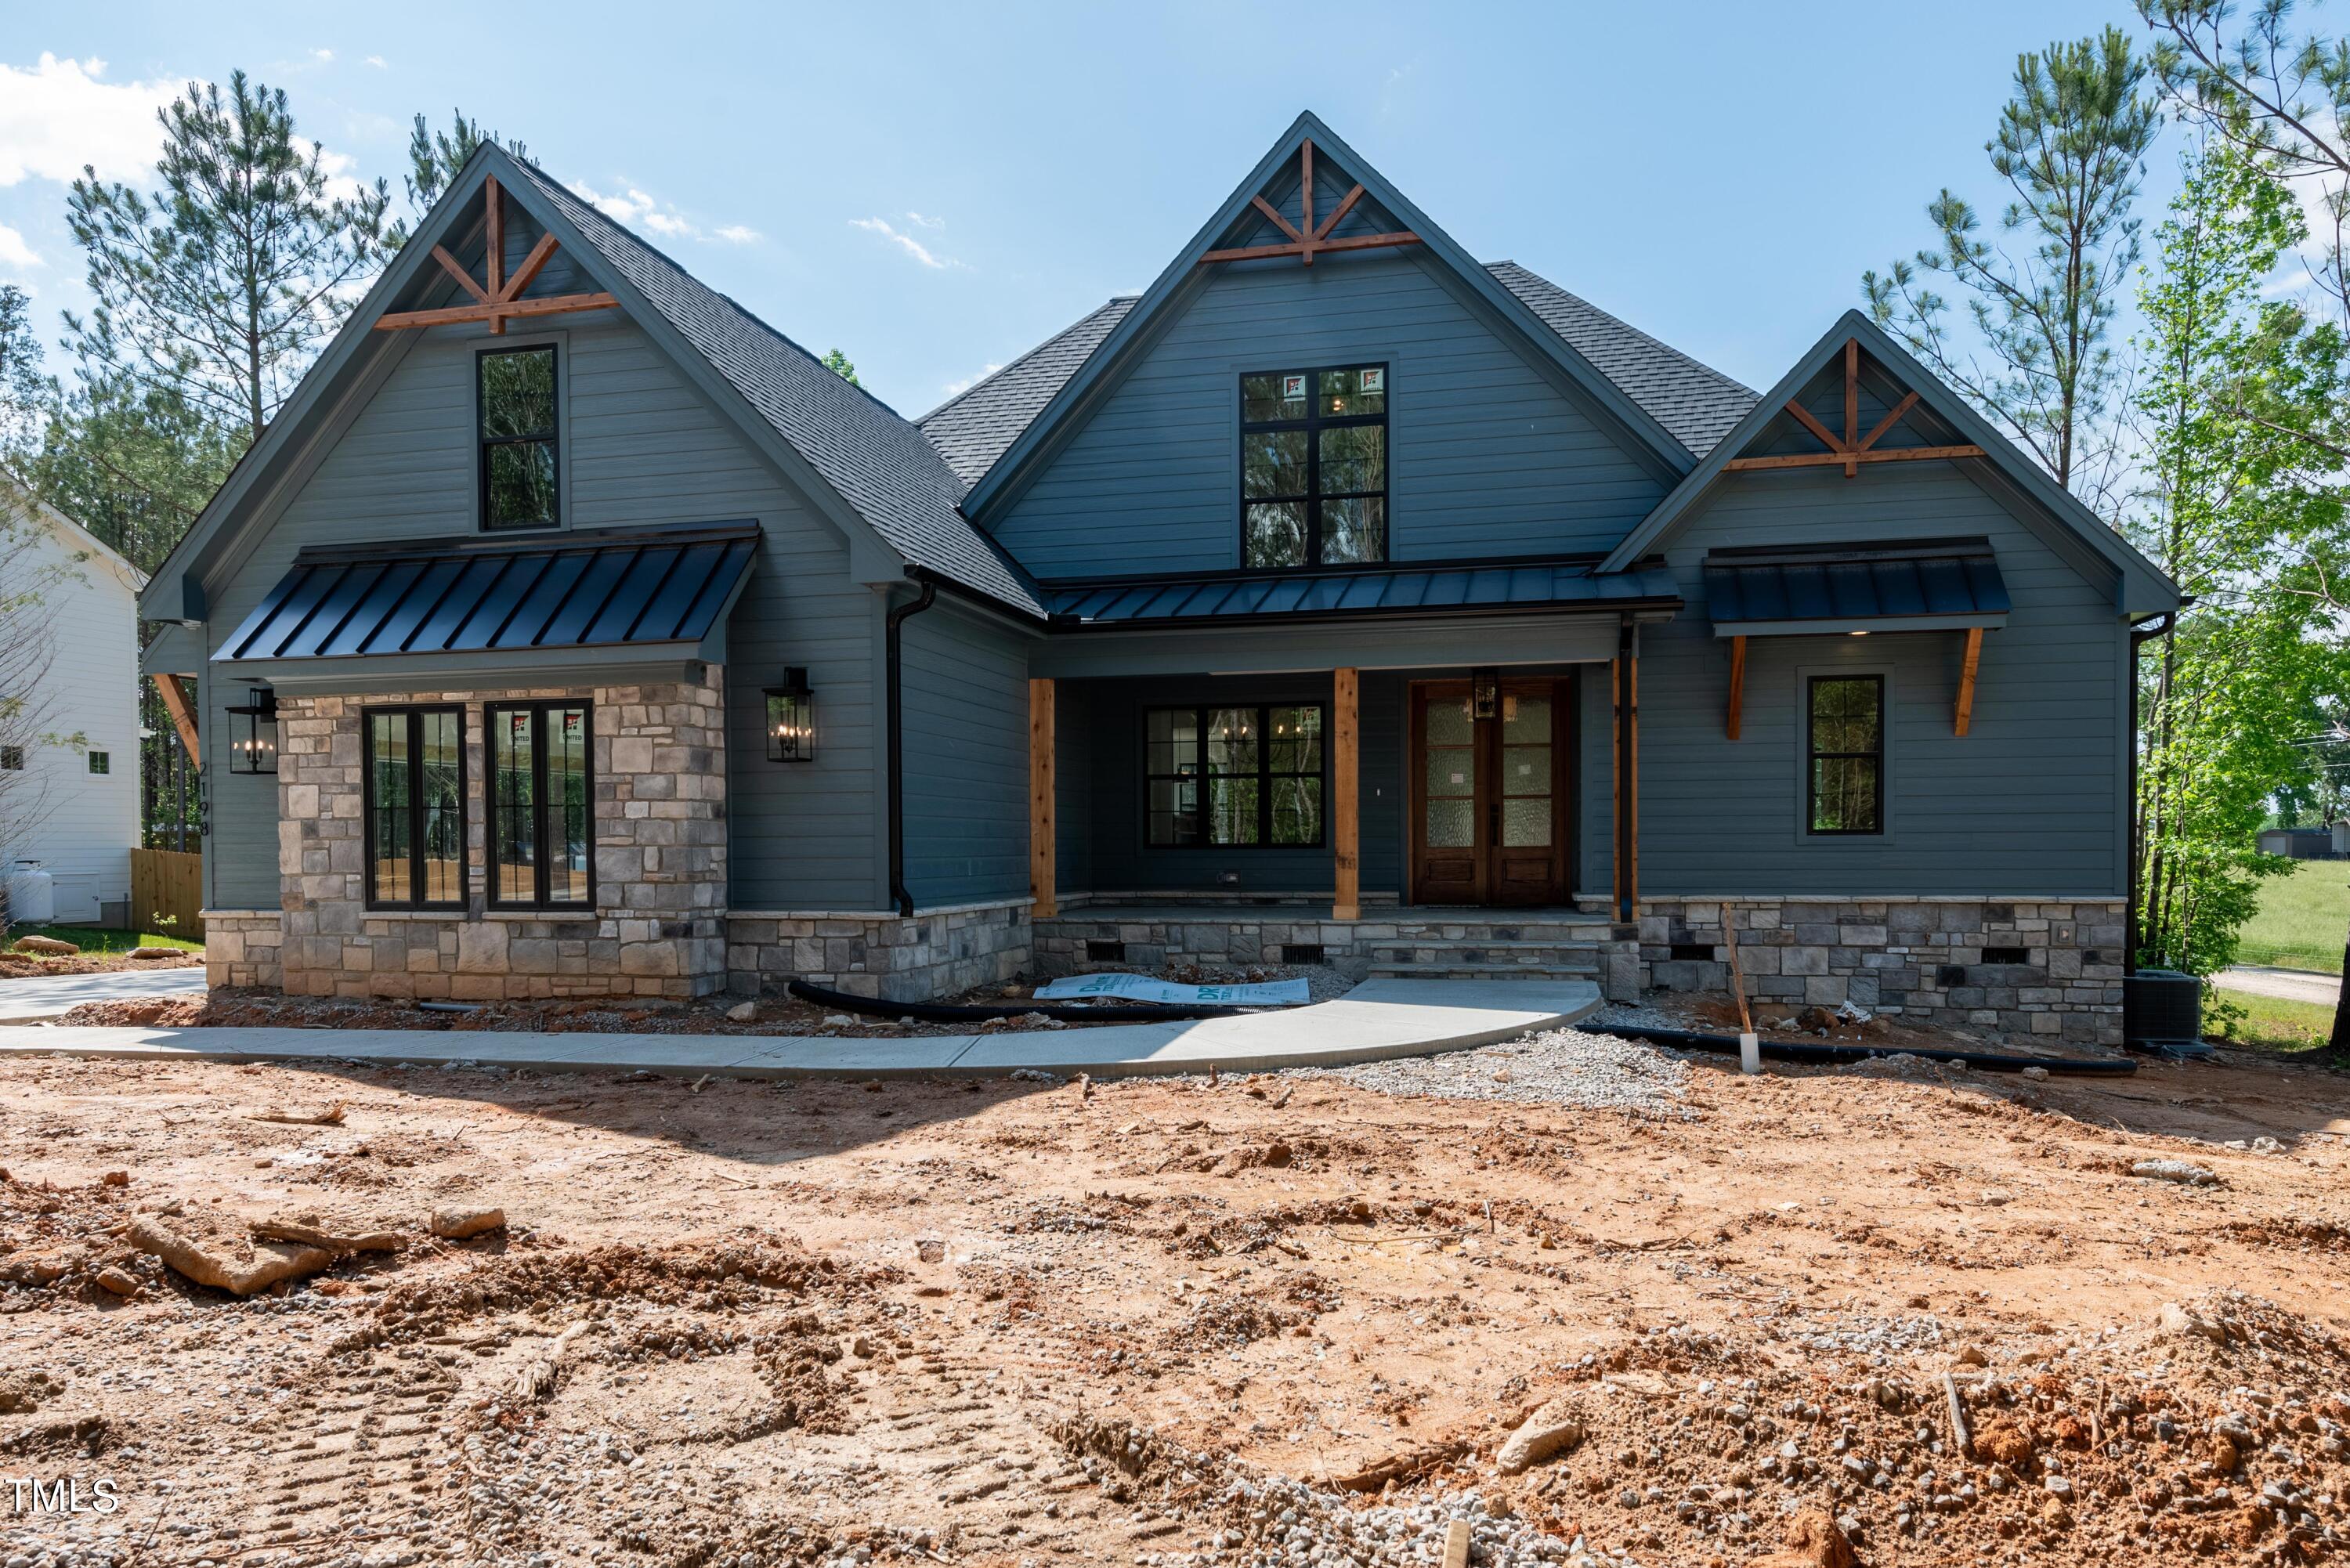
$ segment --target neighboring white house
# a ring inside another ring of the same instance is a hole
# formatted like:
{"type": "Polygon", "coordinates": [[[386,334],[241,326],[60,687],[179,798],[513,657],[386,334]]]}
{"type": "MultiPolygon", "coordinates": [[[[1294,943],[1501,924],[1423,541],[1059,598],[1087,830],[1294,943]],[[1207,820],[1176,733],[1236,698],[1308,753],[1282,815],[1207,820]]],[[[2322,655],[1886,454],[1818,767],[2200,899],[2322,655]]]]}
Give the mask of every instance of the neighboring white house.
{"type": "Polygon", "coordinates": [[[139,842],[140,741],[136,594],[147,579],[129,561],[78,524],[36,499],[12,475],[0,470],[0,540],[8,584],[39,583],[40,613],[53,644],[35,705],[41,713],[39,731],[74,742],[57,743],[29,736],[26,744],[0,746],[0,767],[28,775],[0,791],[0,810],[22,813],[22,824],[0,824],[0,839],[11,862],[36,861],[53,880],[56,919],[62,923],[128,924],[130,851],[139,842]]]}

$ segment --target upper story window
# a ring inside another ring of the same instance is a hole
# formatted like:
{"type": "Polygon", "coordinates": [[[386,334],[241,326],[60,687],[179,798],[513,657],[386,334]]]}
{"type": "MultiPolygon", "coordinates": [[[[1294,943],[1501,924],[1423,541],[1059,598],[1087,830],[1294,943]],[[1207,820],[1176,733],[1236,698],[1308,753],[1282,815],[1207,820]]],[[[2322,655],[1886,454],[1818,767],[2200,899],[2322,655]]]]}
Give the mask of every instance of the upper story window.
{"type": "Polygon", "coordinates": [[[1807,825],[1810,834],[1844,836],[1876,835],[1884,832],[1884,678],[1877,675],[1810,678],[1807,683],[1808,783],[1807,825]]]}
{"type": "Polygon", "coordinates": [[[1267,569],[1384,561],[1388,554],[1388,370],[1381,364],[1243,375],[1242,379],[1243,562],[1248,568],[1267,569]]]}
{"type": "Polygon", "coordinates": [[[547,345],[482,352],[476,356],[480,453],[480,524],[486,530],[553,527],[560,522],[556,347],[547,345]]]}

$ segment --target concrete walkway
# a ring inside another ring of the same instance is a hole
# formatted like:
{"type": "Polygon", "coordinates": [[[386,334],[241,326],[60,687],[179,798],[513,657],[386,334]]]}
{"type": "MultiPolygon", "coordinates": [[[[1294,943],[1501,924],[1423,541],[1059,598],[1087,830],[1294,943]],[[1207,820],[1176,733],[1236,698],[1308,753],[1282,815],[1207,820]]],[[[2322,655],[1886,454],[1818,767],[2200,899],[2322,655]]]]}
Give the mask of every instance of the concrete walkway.
{"type": "Polygon", "coordinates": [[[129,1000],[173,999],[202,996],[206,988],[206,971],[199,965],[145,970],[126,969],[75,975],[42,976],[0,981],[0,1023],[21,1024],[57,1017],[85,1002],[129,1000]]]}
{"type": "Polygon", "coordinates": [[[377,1030],[44,1027],[0,1030],[0,1055],[51,1054],[111,1059],[302,1060],[477,1064],[548,1072],[647,1070],[669,1075],[755,1078],[997,1075],[1020,1068],[1112,1076],[1202,1072],[1211,1064],[1227,1072],[1341,1064],[1472,1047],[1582,1020],[1603,1005],[1597,987],[1587,981],[1390,980],[1367,981],[1336,1001],[1285,1011],[1184,1022],[897,1038],[377,1030]]]}
{"type": "Polygon", "coordinates": [[[2269,966],[2234,965],[2212,976],[2212,982],[2219,987],[2273,998],[2311,1002],[2331,1007],[2336,1003],[2341,985],[2341,976],[2269,966]]]}

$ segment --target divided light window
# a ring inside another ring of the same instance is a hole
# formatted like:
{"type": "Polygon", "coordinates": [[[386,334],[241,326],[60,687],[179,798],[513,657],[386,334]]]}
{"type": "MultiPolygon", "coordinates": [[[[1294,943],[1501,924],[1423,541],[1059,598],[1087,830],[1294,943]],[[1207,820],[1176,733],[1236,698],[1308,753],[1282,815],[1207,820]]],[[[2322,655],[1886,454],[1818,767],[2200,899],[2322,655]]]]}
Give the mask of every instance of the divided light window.
{"type": "Polygon", "coordinates": [[[551,527],[559,523],[556,348],[550,345],[480,352],[476,357],[480,452],[480,515],[485,531],[551,527]]]}
{"type": "Polygon", "coordinates": [[[1324,842],[1324,709],[1318,705],[1162,708],[1146,711],[1148,839],[1154,846],[1315,846],[1324,842]]]}
{"type": "Polygon", "coordinates": [[[1246,374],[1242,378],[1243,562],[1249,568],[1268,569],[1384,561],[1388,554],[1388,371],[1383,365],[1246,374]]]}
{"type": "Polygon", "coordinates": [[[1876,835],[1884,832],[1884,677],[1812,677],[1807,683],[1808,749],[1807,831],[1825,836],[1876,835]]]}
{"type": "Polygon", "coordinates": [[[556,702],[489,706],[485,715],[490,744],[489,815],[490,903],[505,907],[581,908],[592,906],[592,714],[588,703],[556,702]]]}
{"type": "Polygon", "coordinates": [[[455,708],[366,709],[364,715],[364,810],[368,837],[367,900],[370,908],[463,908],[466,899],[463,711],[455,708]]]}

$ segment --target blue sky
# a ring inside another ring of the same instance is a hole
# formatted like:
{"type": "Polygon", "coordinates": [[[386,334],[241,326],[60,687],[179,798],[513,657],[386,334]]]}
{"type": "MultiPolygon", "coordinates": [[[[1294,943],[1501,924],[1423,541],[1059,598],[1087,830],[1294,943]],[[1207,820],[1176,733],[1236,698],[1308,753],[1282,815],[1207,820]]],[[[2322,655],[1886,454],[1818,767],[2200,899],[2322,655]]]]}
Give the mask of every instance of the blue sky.
{"type": "MultiPolygon", "coordinates": [[[[399,182],[411,115],[477,115],[806,346],[844,348],[875,392],[910,415],[1117,294],[1144,287],[1302,108],[1312,108],[1475,255],[1515,260],[1753,386],[1766,386],[1857,296],[1858,273],[1917,246],[1926,202],[1943,182],[1996,206],[1983,152],[2018,51],[2134,18],[2122,5],[1980,0],[1963,11],[1870,4],[1439,6],[662,5],[317,6],[0,1],[0,278],[31,288],[43,327],[83,303],[80,260],[63,221],[65,182],[87,161],[120,178],[152,161],[154,105],[189,77],[222,79],[235,67],[289,91],[299,127],[353,174],[399,182]]],[[[2176,153],[2166,141],[2149,178],[2148,229],[2176,153]]]]}

